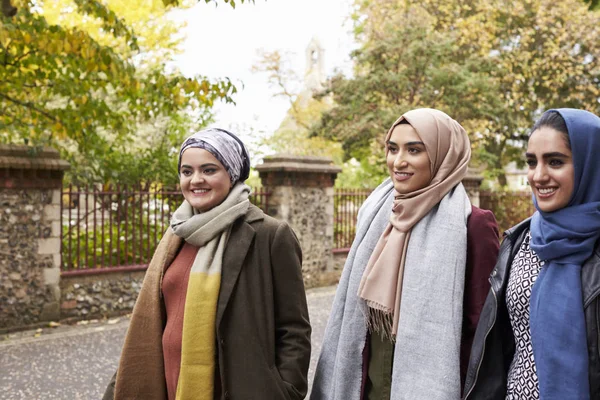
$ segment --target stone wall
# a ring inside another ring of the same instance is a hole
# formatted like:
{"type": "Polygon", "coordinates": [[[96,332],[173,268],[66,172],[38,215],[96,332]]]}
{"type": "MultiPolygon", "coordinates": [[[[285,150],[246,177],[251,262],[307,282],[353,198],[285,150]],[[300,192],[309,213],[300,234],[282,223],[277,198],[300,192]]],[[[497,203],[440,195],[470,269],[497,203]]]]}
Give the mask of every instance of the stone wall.
{"type": "Polygon", "coordinates": [[[55,190],[5,190],[0,191],[0,285],[1,289],[0,302],[3,306],[0,315],[0,328],[17,324],[27,325],[57,317],[56,299],[59,294],[51,283],[58,283],[60,262],[50,251],[54,241],[58,241],[60,224],[56,219],[58,215],[54,210],[59,200],[55,190]]]}
{"type": "Polygon", "coordinates": [[[95,275],[63,276],[61,280],[61,319],[82,319],[120,315],[131,312],[140,291],[145,271],[135,271],[131,272],[114,272],[95,275]]]}
{"type": "Polygon", "coordinates": [[[333,227],[331,222],[333,217],[333,208],[328,206],[333,195],[333,188],[296,187],[284,186],[273,190],[269,200],[269,214],[274,217],[288,222],[296,234],[302,246],[303,260],[303,275],[307,286],[314,286],[320,272],[330,269],[331,249],[333,241],[333,227]],[[274,207],[273,204],[281,204],[281,207],[274,207]]]}
{"type": "Polygon", "coordinates": [[[267,212],[271,216],[288,222],[298,237],[303,253],[303,274],[306,286],[311,287],[319,285],[322,279],[333,270],[333,263],[332,252],[334,231],[333,226],[333,199],[334,191],[333,186],[336,176],[340,169],[332,164],[331,160],[326,158],[278,155],[264,159],[263,164],[257,166],[264,189],[270,193],[267,212]]]}
{"type": "Polygon", "coordinates": [[[56,320],[60,318],[60,227],[60,200],[63,171],[69,167],[67,163],[59,159],[57,151],[50,149],[44,149],[35,153],[25,146],[11,146],[1,145],[0,151],[0,329],[12,327],[33,325],[42,321],[56,320]]]}

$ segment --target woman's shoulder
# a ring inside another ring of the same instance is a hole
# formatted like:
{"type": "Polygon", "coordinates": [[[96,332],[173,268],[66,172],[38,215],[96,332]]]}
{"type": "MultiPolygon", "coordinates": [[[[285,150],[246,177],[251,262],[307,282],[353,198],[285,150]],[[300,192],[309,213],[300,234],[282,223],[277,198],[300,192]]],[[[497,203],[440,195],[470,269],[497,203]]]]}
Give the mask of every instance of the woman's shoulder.
{"type": "MultiPolygon", "coordinates": [[[[475,235],[475,237],[482,232],[488,231],[491,229],[495,231],[497,236],[499,236],[499,228],[494,213],[489,210],[482,209],[472,205],[472,212],[467,223],[467,229],[470,235],[475,235]]],[[[503,232],[503,236],[514,236],[515,234],[519,235],[530,228],[531,217],[522,221],[503,232]]]]}
{"type": "Polygon", "coordinates": [[[244,217],[244,222],[248,223],[256,230],[261,230],[274,231],[278,229],[283,226],[290,226],[284,221],[270,216],[258,207],[252,204],[250,204],[249,208],[244,217]]]}
{"type": "Polygon", "coordinates": [[[250,203],[249,207],[244,216],[243,217],[244,221],[250,223],[263,220],[267,216],[260,208],[255,205],[251,203],[250,203]]]}
{"type": "Polygon", "coordinates": [[[472,209],[470,218],[479,221],[491,220],[492,218],[495,222],[495,217],[494,213],[490,210],[480,208],[476,206],[472,205],[472,209]]]}
{"type": "Polygon", "coordinates": [[[371,192],[360,207],[358,212],[357,219],[357,225],[360,225],[365,214],[369,214],[369,211],[377,210],[389,201],[391,202],[393,199],[393,193],[394,189],[393,184],[390,178],[388,177],[376,188],[371,192]]]}
{"type": "Polygon", "coordinates": [[[476,206],[472,206],[472,210],[467,222],[467,227],[468,231],[488,230],[490,228],[498,232],[498,227],[497,222],[495,216],[493,212],[489,210],[482,209],[476,206]]]}
{"type": "MultiPolygon", "coordinates": [[[[287,222],[268,215],[259,208],[251,204],[245,216],[243,221],[246,226],[249,226],[253,232],[252,235],[255,235],[255,243],[270,243],[274,241],[294,242],[298,243],[298,238],[295,232],[287,222]]],[[[243,225],[238,225],[238,228],[233,228],[238,229],[243,225]]]]}
{"type": "Polygon", "coordinates": [[[532,217],[530,217],[523,220],[521,221],[507,230],[504,235],[511,236],[515,234],[520,234],[528,232],[530,229],[532,217]]]}

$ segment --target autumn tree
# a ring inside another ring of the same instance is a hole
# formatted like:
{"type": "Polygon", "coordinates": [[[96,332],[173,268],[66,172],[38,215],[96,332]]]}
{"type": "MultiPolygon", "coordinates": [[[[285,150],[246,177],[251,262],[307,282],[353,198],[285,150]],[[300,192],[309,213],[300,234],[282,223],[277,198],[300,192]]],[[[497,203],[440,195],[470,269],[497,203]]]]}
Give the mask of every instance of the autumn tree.
{"type": "Polygon", "coordinates": [[[597,113],[600,109],[600,70],[598,62],[600,55],[600,19],[597,12],[589,11],[587,5],[578,0],[562,0],[556,3],[545,0],[476,0],[426,1],[365,0],[356,2],[355,35],[361,47],[352,54],[355,64],[355,77],[336,76],[330,82],[328,92],[333,94],[335,106],[323,116],[320,124],[312,133],[343,143],[346,156],[360,160],[366,170],[371,168],[373,174],[384,174],[382,139],[393,120],[410,108],[431,107],[442,109],[462,123],[470,134],[475,151],[475,161],[487,167],[486,175],[506,184],[503,168],[510,160],[522,160],[523,144],[528,129],[543,110],[553,107],[584,108],[597,113]]]}
{"type": "MultiPolygon", "coordinates": [[[[236,2],[236,1],[241,4],[245,3],[254,3],[254,0],[221,0],[225,3],[229,5],[233,8],[235,8],[237,3],[236,2]]],[[[182,1],[183,0],[162,0],[163,4],[166,6],[177,6],[181,5],[182,1]]],[[[201,2],[218,4],[220,0],[197,0],[195,1],[201,2]]],[[[595,0],[590,0],[593,1],[597,1],[595,0]]]]}
{"type": "Polygon", "coordinates": [[[3,142],[56,146],[74,166],[73,178],[80,181],[91,182],[123,179],[133,181],[160,179],[166,163],[172,159],[172,147],[190,127],[204,123],[210,118],[212,105],[218,100],[231,101],[235,88],[228,79],[210,80],[201,76],[186,78],[176,71],[168,72],[164,64],[169,61],[176,43],[172,42],[172,34],[177,27],[164,18],[165,8],[159,2],[119,1],[102,2],[97,0],[33,1],[22,0],[9,2],[3,1],[3,12],[9,6],[14,8],[0,17],[0,137],[3,142]],[[136,145],[147,141],[152,136],[158,145],[151,148],[136,145]],[[152,10],[135,15],[143,10],[142,4],[151,4],[152,10]],[[141,29],[145,24],[154,25],[154,29],[141,29]],[[138,15],[147,15],[150,19],[143,22],[138,15]]]}

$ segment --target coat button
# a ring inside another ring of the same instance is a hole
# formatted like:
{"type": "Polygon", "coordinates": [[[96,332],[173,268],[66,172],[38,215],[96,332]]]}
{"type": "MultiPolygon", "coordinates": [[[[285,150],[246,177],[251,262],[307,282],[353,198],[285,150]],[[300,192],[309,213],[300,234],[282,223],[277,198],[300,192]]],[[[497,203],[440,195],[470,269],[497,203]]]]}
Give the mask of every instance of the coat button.
{"type": "Polygon", "coordinates": [[[491,274],[492,277],[495,277],[497,273],[497,271],[498,270],[494,269],[491,274]]]}
{"type": "Polygon", "coordinates": [[[225,390],[224,397],[225,399],[229,399],[230,397],[228,392],[226,391],[225,390]]]}
{"type": "Polygon", "coordinates": [[[222,347],[223,346],[225,345],[225,343],[224,339],[220,339],[220,341],[219,341],[222,347]]]}

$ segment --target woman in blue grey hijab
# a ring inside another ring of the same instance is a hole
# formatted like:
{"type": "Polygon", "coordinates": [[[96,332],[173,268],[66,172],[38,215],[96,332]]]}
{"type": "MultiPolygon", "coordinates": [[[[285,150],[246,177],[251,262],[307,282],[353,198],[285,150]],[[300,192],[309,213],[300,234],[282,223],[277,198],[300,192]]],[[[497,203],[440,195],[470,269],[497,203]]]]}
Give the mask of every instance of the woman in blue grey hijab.
{"type": "Polygon", "coordinates": [[[575,400],[600,399],[600,218],[600,117],[586,111],[571,109],[548,110],[533,127],[527,147],[528,180],[533,193],[533,201],[537,211],[531,218],[508,230],[505,234],[497,264],[491,278],[491,290],[483,309],[474,340],[464,394],[467,399],[512,399],[575,400]]]}
{"type": "Polygon", "coordinates": [[[243,182],[249,175],[250,161],[244,145],[233,133],[219,129],[207,129],[191,136],[184,141],[179,154],[178,169],[184,201],[173,215],[170,226],[159,244],[147,271],[144,282],[133,312],[116,376],[105,394],[105,399],[208,400],[233,398],[274,399],[303,399],[307,390],[307,375],[310,356],[310,327],[301,270],[301,250],[296,236],[286,223],[270,217],[249,202],[250,188],[243,182]]]}

